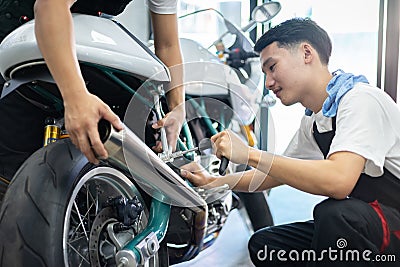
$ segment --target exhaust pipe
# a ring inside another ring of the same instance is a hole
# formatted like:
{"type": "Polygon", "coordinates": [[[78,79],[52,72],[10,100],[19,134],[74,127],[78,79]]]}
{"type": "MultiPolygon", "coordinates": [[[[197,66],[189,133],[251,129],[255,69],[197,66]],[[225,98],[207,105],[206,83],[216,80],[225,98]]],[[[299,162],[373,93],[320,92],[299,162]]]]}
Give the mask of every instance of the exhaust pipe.
{"type": "Polygon", "coordinates": [[[197,250],[196,256],[203,246],[203,240],[206,233],[208,213],[208,206],[204,199],[196,192],[179,176],[166,164],[134,133],[125,125],[122,131],[117,132],[108,121],[101,120],[98,126],[100,137],[109,155],[107,160],[111,165],[126,171],[129,171],[137,183],[151,196],[162,202],[175,206],[188,208],[194,212],[194,229],[191,241],[192,247],[197,250]]]}
{"type": "Polygon", "coordinates": [[[112,165],[114,165],[130,172],[137,183],[151,196],[162,202],[175,206],[189,208],[196,212],[207,210],[207,204],[203,198],[196,192],[178,175],[166,164],[134,133],[125,125],[123,130],[117,132],[108,121],[101,120],[98,126],[100,137],[109,155],[108,162],[112,165]]]}

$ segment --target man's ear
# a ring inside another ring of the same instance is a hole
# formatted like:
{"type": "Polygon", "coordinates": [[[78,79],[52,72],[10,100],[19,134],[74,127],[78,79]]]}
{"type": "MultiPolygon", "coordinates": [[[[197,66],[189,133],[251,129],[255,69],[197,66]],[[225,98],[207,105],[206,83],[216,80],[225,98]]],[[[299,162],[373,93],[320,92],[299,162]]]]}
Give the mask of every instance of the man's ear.
{"type": "Polygon", "coordinates": [[[307,64],[311,63],[314,57],[315,51],[311,45],[307,43],[303,43],[301,46],[303,55],[304,57],[304,62],[307,64]]]}

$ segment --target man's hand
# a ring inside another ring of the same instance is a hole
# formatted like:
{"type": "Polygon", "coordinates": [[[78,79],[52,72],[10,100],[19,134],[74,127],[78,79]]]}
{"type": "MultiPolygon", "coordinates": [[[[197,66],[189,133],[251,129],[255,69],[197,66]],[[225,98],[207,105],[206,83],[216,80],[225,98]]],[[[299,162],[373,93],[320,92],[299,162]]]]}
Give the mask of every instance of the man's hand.
{"type": "Polygon", "coordinates": [[[181,167],[181,176],[188,179],[191,182],[196,186],[203,187],[211,187],[211,183],[215,181],[217,178],[209,174],[202,166],[197,163],[193,162],[190,163],[185,165],[181,167]]]}
{"type": "Polygon", "coordinates": [[[214,142],[217,157],[220,158],[223,156],[227,158],[231,161],[238,164],[247,164],[249,159],[249,153],[251,148],[238,136],[233,132],[229,130],[225,130],[211,137],[211,141],[214,142]]]}
{"type": "MultiPolygon", "coordinates": [[[[153,129],[159,129],[163,127],[165,128],[166,133],[169,146],[173,153],[176,149],[177,142],[180,132],[180,131],[185,119],[185,112],[184,105],[180,105],[172,110],[172,111],[166,114],[165,117],[152,125],[153,129]]],[[[159,153],[163,151],[162,145],[159,141],[156,146],[152,149],[159,153]]]]}
{"type": "Polygon", "coordinates": [[[73,101],[64,101],[65,111],[65,126],[70,136],[71,140],[76,147],[80,149],[83,154],[87,157],[89,161],[95,164],[99,162],[97,158],[107,158],[108,156],[107,152],[102,142],[101,142],[98,130],[98,121],[103,118],[110,122],[115,129],[122,130],[123,126],[118,116],[112,112],[110,108],[100,99],[96,96],[90,93],[86,93],[78,97],[74,97],[73,101]]]}

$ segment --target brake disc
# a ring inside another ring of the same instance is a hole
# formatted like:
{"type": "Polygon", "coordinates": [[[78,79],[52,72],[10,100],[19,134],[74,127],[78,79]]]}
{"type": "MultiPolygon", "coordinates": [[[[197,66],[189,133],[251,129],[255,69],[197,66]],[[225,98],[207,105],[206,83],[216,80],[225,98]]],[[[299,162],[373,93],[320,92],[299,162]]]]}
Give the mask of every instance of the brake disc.
{"type": "Polygon", "coordinates": [[[91,265],[94,266],[102,266],[102,258],[106,261],[110,259],[115,255],[116,251],[116,247],[109,239],[107,232],[107,225],[116,222],[114,210],[110,207],[106,207],[100,211],[93,222],[92,227],[90,234],[89,241],[89,250],[91,265]]]}

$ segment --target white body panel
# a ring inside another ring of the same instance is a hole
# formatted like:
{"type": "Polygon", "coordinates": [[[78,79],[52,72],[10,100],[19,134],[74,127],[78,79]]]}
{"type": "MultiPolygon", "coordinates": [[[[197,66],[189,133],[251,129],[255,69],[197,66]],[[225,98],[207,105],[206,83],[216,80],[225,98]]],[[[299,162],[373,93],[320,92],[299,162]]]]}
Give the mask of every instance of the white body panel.
{"type": "Polygon", "coordinates": [[[232,71],[229,66],[222,64],[219,59],[194,40],[184,38],[180,38],[180,42],[183,59],[185,66],[185,82],[202,81],[204,82],[200,84],[193,84],[184,88],[188,95],[201,96],[224,95],[229,95],[229,80],[231,82],[240,84],[240,82],[236,75],[232,71]]]}
{"type": "Polygon", "coordinates": [[[193,62],[204,61],[209,62],[220,63],[220,61],[217,57],[217,56],[213,54],[205,48],[195,41],[190,39],[184,38],[180,38],[180,44],[182,52],[182,54],[184,62],[193,62]]]}
{"type": "MultiPolygon", "coordinates": [[[[151,78],[158,81],[170,81],[170,76],[168,70],[163,64],[149,53],[137,42],[127,34],[124,30],[111,20],[103,18],[86,15],[74,14],[73,17],[76,39],[77,56],[79,61],[93,63],[128,72],[144,78],[151,78]]],[[[31,21],[18,28],[5,38],[0,45],[0,72],[7,80],[11,77],[5,77],[5,73],[9,73],[14,67],[28,62],[42,59],[42,56],[37,46],[34,30],[34,21],[31,21]]]]}
{"type": "Polygon", "coordinates": [[[230,98],[234,114],[234,118],[239,121],[239,124],[244,125],[250,124],[254,119],[259,107],[258,103],[262,96],[250,78],[247,84],[242,84],[235,70],[229,66],[224,64],[214,55],[195,41],[190,39],[180,38],[181,48],[185,65],[184,71],[185,75],[185,93],[192,96],[201,96],[206,97],[221,96],[225,95],[230,98]]]}

